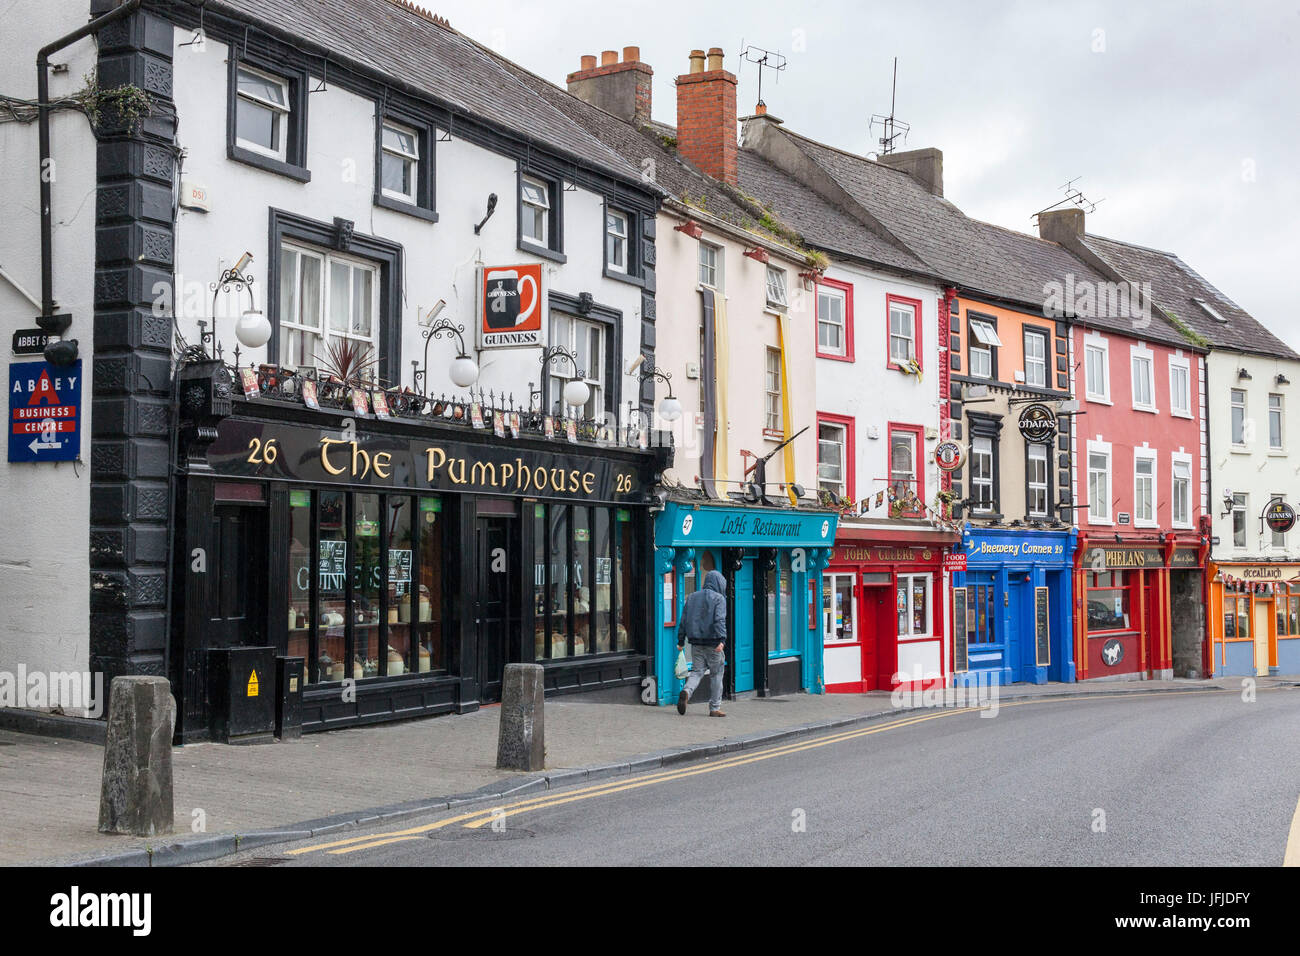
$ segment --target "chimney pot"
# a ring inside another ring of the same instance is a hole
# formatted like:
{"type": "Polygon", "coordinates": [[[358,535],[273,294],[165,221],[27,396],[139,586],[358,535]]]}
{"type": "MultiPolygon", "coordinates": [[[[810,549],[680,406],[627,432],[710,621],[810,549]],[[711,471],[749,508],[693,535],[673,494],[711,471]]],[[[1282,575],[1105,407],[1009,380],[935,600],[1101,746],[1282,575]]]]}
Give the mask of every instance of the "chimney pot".
{"type": "Polygon", "coordinates": [[[585,71],[595,69],[597,65],[597,59],[595,55],[583,55],[581,58],[581,63],[580,67],[581,71],[585,71]]]}
{"type": "Polygon", "coordinates": [[[708,50],[708,71],[723,70],[723,52],[721,48],[715,47],[708,50]]]}
{"type": "Polygon", "coordinates": [[[690,64],[690,73],[697,73],[704,72],[704,63],[705,55],[704,50],[692,50],[689,56],[690,64]]]}
{"type": "Polygon", "coordinates": [[[766,115],[767,111],[766,105],[761,101],[759,101],[755,109],[755,115],[761,116],[766,115]]]}
{"type": "Polygon", "coordinates": [[[623,62],[628,63],[632,63],[639,62],[639,46],[625,46],[623,49],[623,62]]]}
{"type": "Polygon", "coordinates": [[[567,88],[569,93],[625,121],[639,126],[650,122],[653,72],[650,66],[639,59],[639,46],[623,47],[624,60],[620,64],[617,51],[607,50],[602,52],[599,68],[596,55],[585,55],[581,57],[582,69],[567,76],[567,88]]]}
{"type": "Polygon", "coordinates": [[[604,66],[613,65],[618,63],[618,55],[617,51],[611,50],[601,52],[601,65],[604,66]]]}

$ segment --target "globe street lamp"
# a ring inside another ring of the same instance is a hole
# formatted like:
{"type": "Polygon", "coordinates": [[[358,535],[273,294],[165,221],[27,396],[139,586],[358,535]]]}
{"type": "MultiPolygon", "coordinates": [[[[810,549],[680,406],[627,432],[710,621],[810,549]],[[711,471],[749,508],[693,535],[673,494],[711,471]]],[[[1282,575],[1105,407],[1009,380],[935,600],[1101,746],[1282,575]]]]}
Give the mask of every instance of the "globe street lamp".
{"type": "Polygon", "coordinates": [[[569,379],[562,390],[562,397],[564,404],[576,407],[585,406],[590,397],[590,388],[584,380],[586,372],[577,365],[576,355],[557,345],[544,350],[541,360],[544,369],[559,359],[566,359],[573,366],[575,374],[573,378],[569,379]]]}
{"type": "Polygon", "coordinates": [[[668,389],[668,395],[660,402],[659,409],[660,416],[666,421],[673,422],[679,419],[682,414],[682,407],[680,402],[673,394],[671,384],[671,374],[657,367],[653,367],[640,373],[639,380],[643,383],[651,379],[664,382],[668,389]]]}

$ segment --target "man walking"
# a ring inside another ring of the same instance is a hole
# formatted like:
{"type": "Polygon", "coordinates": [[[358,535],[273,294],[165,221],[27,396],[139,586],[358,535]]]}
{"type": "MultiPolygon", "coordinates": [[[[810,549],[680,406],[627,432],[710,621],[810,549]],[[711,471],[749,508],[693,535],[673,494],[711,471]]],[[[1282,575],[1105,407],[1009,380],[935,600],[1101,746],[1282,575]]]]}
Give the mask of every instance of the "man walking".
{"type": "Polygon", "coordinates": [[[684,715],[691,695],[699,685],[707,667],[711,678],[709,709],[709,717],[724,717],[721,705],[725,665],[726,615],[726,583],[724,575],[715,569],[706,574],[703,587],[689,596],[686,600],[679,629],[679,650],[689,641],[692,651],[692,669],[684,689],[680,692],[677,704],[679,714],[684,715]]]}

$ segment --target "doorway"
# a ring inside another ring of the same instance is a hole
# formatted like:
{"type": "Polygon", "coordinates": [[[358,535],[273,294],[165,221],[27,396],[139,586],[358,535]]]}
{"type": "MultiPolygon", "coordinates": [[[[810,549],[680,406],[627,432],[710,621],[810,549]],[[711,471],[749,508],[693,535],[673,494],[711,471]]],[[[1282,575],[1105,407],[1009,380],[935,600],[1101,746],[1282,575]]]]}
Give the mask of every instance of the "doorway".
{"type": "Polygon", "coordinates": [[[511,613],[513,605],[510,596],[514,591],[514,571],[511,559],[511,519],[500,515],[480,516],[476,518],[475,550],[476,586],[473,605],[475,625],[480,698],[484,702],[500,701],[508,638],[513,631],[511,613]]]}
{"type": "Polygon", "coordinates": [[[1269,653],[1269,638],[1270,624],[1273,614],[1273,601],[1269,599],[1261,599],[1257,597],[1253,602],[1254,627],[1253,642],[1253,675],[1259,676],[1268,675],[1269,653]]]}
{"type": "Polygon", "coordinates": [[[754,690],[754,636],[753,617],[754,613],[753,560],[741,560],[733,578],[733,639],[734,649],[732,667],[735,694],[754,690]]]}
{"type": "Polygon", "coordinates": [[[217,504],[213,511],[211,530],[211,552],[208,557],[206,644],[211,648],[263,646],[267,644],[266,583],[268,579],[266,565],[268,546],[266,508],[217,504]]]}

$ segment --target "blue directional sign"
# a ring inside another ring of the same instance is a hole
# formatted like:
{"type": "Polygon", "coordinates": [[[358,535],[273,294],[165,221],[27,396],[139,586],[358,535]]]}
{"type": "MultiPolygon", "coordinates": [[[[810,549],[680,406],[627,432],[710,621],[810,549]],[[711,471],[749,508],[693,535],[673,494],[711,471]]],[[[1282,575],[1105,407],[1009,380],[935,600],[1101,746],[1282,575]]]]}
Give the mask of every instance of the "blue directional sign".
{"type": "Polygon", "coordinates": [[[78,459],[80,447],[80,421],[82,374],[82,362],[78,360],[70,365],[58,366],[43,361],[10,364],[9,384],[10,431],[8,462],[68,461],[78,459]]]}

